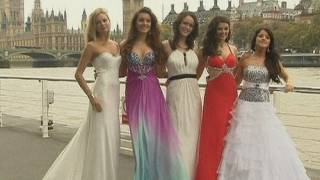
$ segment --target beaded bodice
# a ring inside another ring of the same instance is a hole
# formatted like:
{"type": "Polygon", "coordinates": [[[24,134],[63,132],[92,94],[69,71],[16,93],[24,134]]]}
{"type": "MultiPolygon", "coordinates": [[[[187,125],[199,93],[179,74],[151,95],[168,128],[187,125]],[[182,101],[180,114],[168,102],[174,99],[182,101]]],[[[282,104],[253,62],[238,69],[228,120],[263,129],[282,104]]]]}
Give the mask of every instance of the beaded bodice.
{"type": "Polygon", "coordinates": [[[235,56],[231,53],[230,53],[228,57],[224,60],[219,56],[209,56],[207,60],[207,71],[209,75],[209,77],[208,81],[216,78],[223,74],[227,73],[228,74],[233,75],[233,71],[236,66],[237,61],[235,56]]]}
{"type": "Polygon", "coordinates": [[[146,53],[144,57],[142,58],[139,57],[137,53],[133,52],[129,53],[128,56],[129,65],[128,68],[132,71],[144,75],[142,74],[146,74],[152,70],[156,62],[155,61],[155,56],[153,52],[151,51],[147,53],[146,53]]]}
{"type": "Polygon", "coordinates": [[[270,79],[269,74],[267,68],[263,66],[250,65],[244,69],[244,74],[243,89],[238,98],[246,101],[257,102],[268,102],[270,101],[269,96],[269,83],[270,79]]]}

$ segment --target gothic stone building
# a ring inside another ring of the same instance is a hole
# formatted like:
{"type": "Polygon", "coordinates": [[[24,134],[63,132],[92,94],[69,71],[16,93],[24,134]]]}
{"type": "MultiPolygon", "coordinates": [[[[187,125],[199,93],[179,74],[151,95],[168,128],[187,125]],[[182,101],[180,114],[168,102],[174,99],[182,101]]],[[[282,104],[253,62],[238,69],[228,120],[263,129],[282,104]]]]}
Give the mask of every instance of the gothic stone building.
{"type": "Polygon", "coordinates": [[[287,8],[287,2],[283,1],[281,3],[281,7],[279,4],[278,0],[258,0],[255,2],[244,2],[244,0],[239,0],[239,6],[237,9],[237,11],[241,19],[243,20],[247,18],[258,17],[262,17],[265,21],[269,20],[284,21],[292,21],[294,20],[294,16],[298,13],[292,9],[287,8]]]}
{"type": "Polygon", "coordinates": [[[34,0],[34,8],[32,11],[32,16],[27,18],[27,22],[24,24],[24,0],[0,0],[0,48],[15,48],[19,47],[30,48],[57,49],[55,50],[73,50],[78,51],[84,48],[84,41],[83,32],[86,26],[86,22],[87,16],[85,11],[83,12],[81,24],[81,29],[67,29],[67,19],[66,10],[63,14],[60,12],[55,15],[54,11],[44,13],[42,9],[40,0],[34,0]]]}
{"type": "MultiPolygon", "coordinates": [[[[234,11],[232,11],[231,2],[231,0],[228,0],[228,7],[226,10],[222,10],[219,8],[217,0],[214,0],[214,5],[209,10],[205,10],[203,3],[203,1],[201,0],[200,3],[200,5],[195,13],[197,17],[200,24],[206,24],[212,17],[217,16],[225,16],[231,18],[233,14],[234,11]]],[[[176,18],[178,13],[176,12],[173,3],[171,6],[171,9],[169,13],[165,18],[162,23],[162,24],[171,25],[173,25],[172,24],[176,18]]],[[[189,9],[187,3],[184,3],[184,7],[182,11],[188,11],[189,9]]]]}
{"type": "MultiPolygon", "coordinates": [[[[280,7],[278,0],[258,0],[255,2],[244,2],[244,0],[239,0],[239,7],[233,7],[230,0],[228,0],[228,6],[226,10],[222,10],[219,8],[217,0],[214,0],[214,5],[208,11],[204,8],[202,0],[200,0],[200,5],[195,13],[197,17],[200,24],[205,24],[215,16],[224,16],[230,18],[231,23],[249,18],[256,17],[261,17],[265,20],[282,20],[287,21],[294,20],[294,16],[298,13],[292,9],[287,9],[287,3],[283,1],[280,7]]],[[[171,10],[165,18],[162,23],[164,24],[171,25],[174,21],[177,15],[173,5],[171,5],[171,10]]],[[[185,2],[183,11],[188,11],[188,6],[185,2]]]]}
{"type": "Polygon", "coordinates": [[[297,6],[296,5],[295,10],[299,13],[297,14],[299,15],[295,16],[295,20],[299,22],[309,23],[309,25],[312,21],[313,17],[320,14],[320,1],[318,0],[301,0],[297,6]]]}

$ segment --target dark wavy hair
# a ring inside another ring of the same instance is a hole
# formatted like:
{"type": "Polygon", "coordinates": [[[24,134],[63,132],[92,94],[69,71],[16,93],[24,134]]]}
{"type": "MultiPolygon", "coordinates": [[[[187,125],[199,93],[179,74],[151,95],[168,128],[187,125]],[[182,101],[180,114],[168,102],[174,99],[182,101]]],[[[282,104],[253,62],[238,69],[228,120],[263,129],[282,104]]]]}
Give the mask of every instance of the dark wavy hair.
{"type": "MultiPolygon", "coordinates": [[[[218,42],[217,32],[219,23],[226,23],[229,25],[229,29],[230,29],[230,21],[228,18],[220,16],[216,16],[211,20],[209,24],[202,43],[203,47],[203,55],[206,56],[217,55],[218,44],[219,40],[218,42]]],[[[226,41],[227,43],[230,39],[231,35],[231,30],[229,30],[229,34],[228,35],[226,41]]]]}
{"type": "Polygon", "coordinates": [[[131,22],[130,28],[127,39],[124,43],[122,47],[121,54],[122,58],[127,59],[128,55],[132,50],[133,46],[137,39],[139,35],[139,32],[136,26],[137,20],[138,20],[138,16],[143,13],[149,14],[151,18],[151,26],[150,30],[147,35],[146,42],[151,48],[154,51],[156,60],[157,63],[162,64],[165,57],[164,58],[164,53],[162,45],[160,38],[160,30],[157,19],[155,15],[151,10],[150,8],[144,7],[135,13],[131,22]]]}
{"type": "Polygon", "coordinates": [[[194,43],[199,33],[199,24],[198,20],[196,16],[193,12],[187,11],[182,11],[177,17],[173,24],[173,37],[171,41],[170,40],[170,44],[173,50],[175,50],[177,47],[178,42],[181,36],[179,31],[179,27],[185,17],[190,16],[194,21],[194,25],[192,31],[188,36],[186,40],[186,43],[188,47],[188,49],[193,49],[195,44],[194,43]]]}
{"type": "Polygon", "coordinates": [[[279,83],[280,83],[280,80],[279,75],[281,72],[280,59],[280,55],[275,49],[274,40],[274,36],[271,30],[265,27],[263,27],[256,30],[256,31],[251,42],[251,48],[254,52],[255,51],[256,45],[256,39],[258,35],[261,31],[266,31],[268,34],[270,38],[270,43],[268,48],[266,52],[266,56],[265,65],[268,70],[270,77],[274,82],[279,83]]]}

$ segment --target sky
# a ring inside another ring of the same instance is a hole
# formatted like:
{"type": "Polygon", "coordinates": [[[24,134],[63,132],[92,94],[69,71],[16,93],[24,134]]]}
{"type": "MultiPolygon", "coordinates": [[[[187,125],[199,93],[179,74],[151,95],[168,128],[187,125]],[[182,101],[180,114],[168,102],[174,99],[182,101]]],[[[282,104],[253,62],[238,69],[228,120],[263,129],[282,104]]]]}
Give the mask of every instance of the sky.
{"type": "MultiPolygon", "coordinates": [[[[122,0],[41,0],[41,6],[44,11],[48,10],[50,15],[52,9],[53,11],[54,9],[55,15],[60,11],[62,12],[67,11],[68,28],[71,29],[72,27],[76,29],[80,27],[80,23],[82,15],[83,10],[85,9],[88,15],[96,8],[101,7],[106,8],[109,14],[113,28],[115,28],[118,23],[122,30],[122,0]]],[[[176,13],[182,12],[184,2],[187,2],[190,11],[196,11],[200,4],[200,0],[144,0],[144,6],[150,7],[151,9],[156,15],[160,22],[167,15],[171,8],[171,4],[174,4],[176,13]]],[[[25,19],[29,16],[31,16],[32,10],[34,7],[34,0],[24,0],[25,8],[25,19]]],[[[214,5],[214,0],[203,0],[204,6],[206,10],[210,9],[214,5]]],[[[226,9],[228,4],[228,0],[218,0],[218,6],[222,9],[226,9]]],[[[287,0],[288,8],[294,8],[294,6],[298,4],[300,0],[287,0]]],[[[238,0],[232,0],[232,6],[238,7],[238,0]]],[[[249,2],[254,0],[245,0],[245,2],[249,2]]],[[[280,3],[283,0],[279,0],[280,3]]]]}

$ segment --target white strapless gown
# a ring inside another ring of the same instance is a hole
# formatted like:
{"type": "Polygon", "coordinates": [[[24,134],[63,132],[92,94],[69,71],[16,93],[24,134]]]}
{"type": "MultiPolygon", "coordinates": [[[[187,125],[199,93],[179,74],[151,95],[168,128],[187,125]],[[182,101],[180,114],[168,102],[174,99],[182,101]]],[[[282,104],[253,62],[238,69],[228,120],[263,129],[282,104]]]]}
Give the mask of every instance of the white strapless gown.
{"type": "Polygon", "coordinates": [[[295,148],[295,145],[277,115],[273,106],[269,101],[269,97],[268,84],[270,80],[268,69],[265,67],[253,65],[249,65],[243,72],[245,81],[232,115],[233,116],[227,136],[225,138],[226,141],[219,171],[219,180],[310,180],[295,148]]]}
{"type": "Polygon", "coordinates": [[[93,90],[93,95],[99,99],[103,109],[101,112],[93,111],[90,102],[89,104],[88,115],[87,119],[81,125],[76,134],[54,162],[42,180],[117,180],[118,173],[119,149],[120,140],[119,139],[120,130],[119,115],[119,90],[120,86],[119,82],[118,73],[121,60],[120,56],[113,56],[109,53],[105,52],[96,57],[93,62],[93,65],[97,72],[97,78],[93,90]]]}

